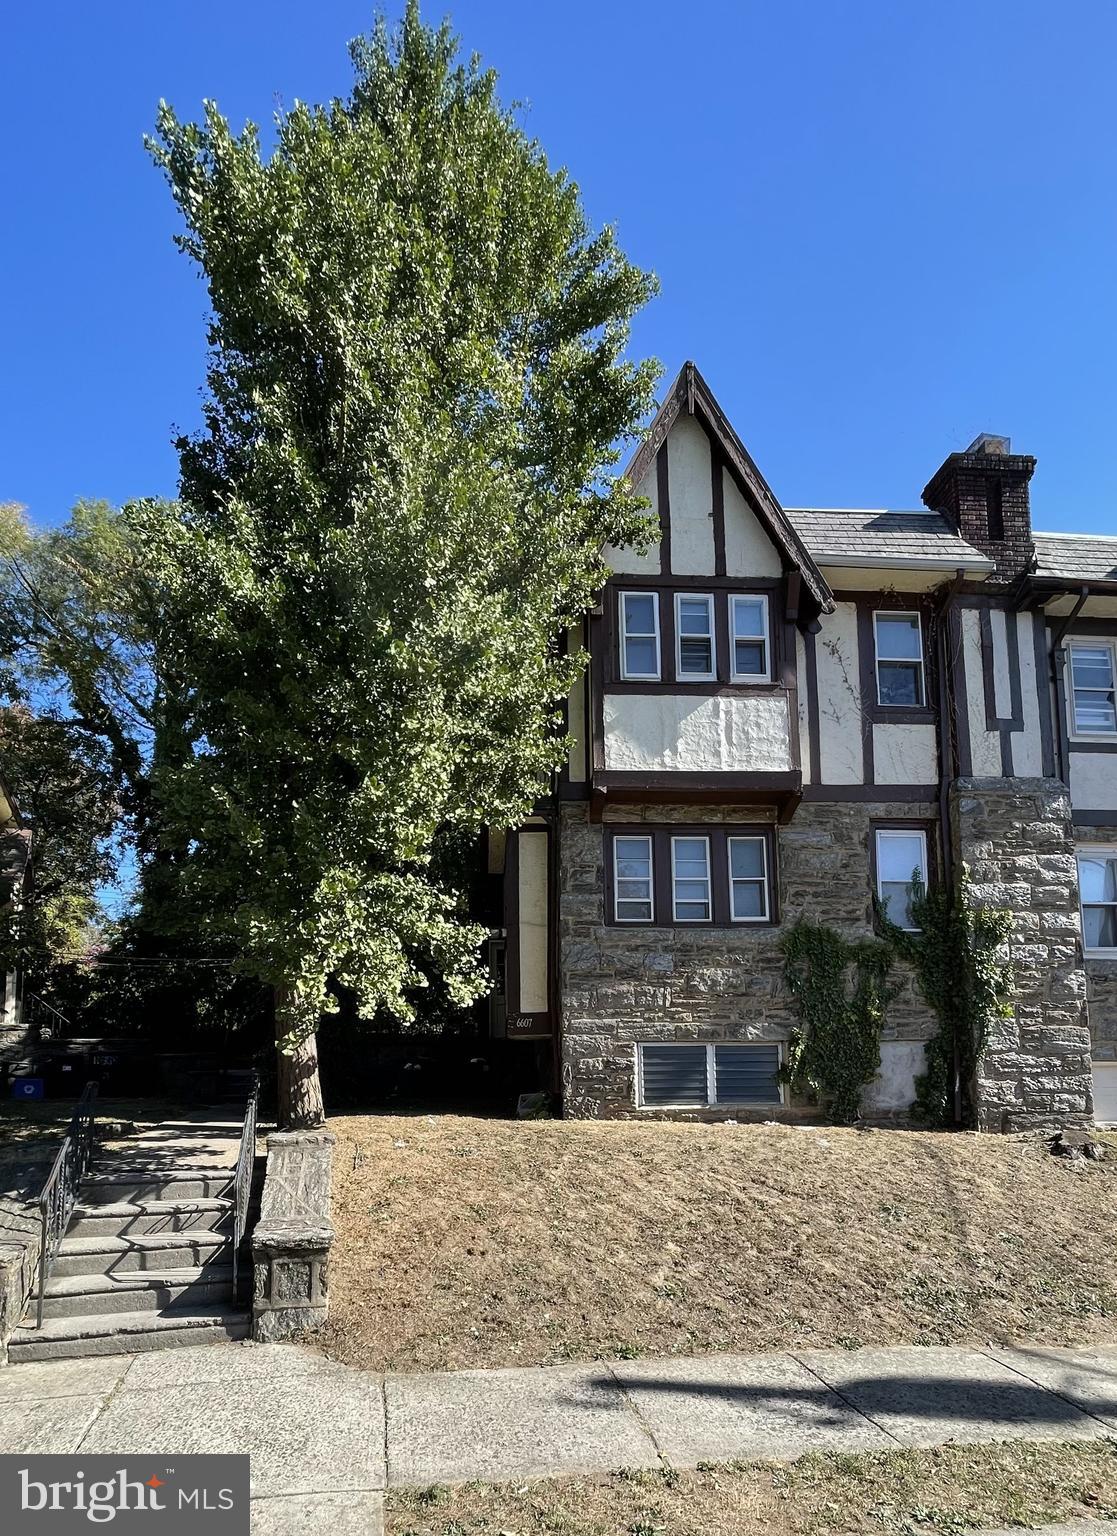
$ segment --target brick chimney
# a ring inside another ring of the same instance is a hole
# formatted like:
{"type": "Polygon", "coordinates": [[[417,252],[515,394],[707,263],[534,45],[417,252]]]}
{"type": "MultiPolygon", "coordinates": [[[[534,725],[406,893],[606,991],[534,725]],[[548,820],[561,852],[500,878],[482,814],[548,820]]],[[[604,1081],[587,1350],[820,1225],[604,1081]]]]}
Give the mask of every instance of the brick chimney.
{"type": "Polygon", "coordinates": [[[1036,464],[1035,457],[1011,453],[1010,438],[983,433],[963,452],[952,453],[923,490],[923,501],[929,509],[943,513],[963,538],[995,561],[996,569],[990,580],[1009,583],[1030,567],[1034,555],[1029,502],[1029,483],[1036,464]]]}

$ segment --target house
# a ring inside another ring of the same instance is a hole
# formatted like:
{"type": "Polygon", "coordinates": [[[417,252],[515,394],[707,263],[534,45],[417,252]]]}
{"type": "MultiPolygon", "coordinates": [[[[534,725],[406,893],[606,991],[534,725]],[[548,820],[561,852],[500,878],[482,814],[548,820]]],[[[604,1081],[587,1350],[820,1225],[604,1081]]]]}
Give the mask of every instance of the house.
{"type": "MultiPolygon", "coordinates": [[[[784,981],[780,936],[804,914],[851,937],[872,933],[874,896],[904,925],[914,869],[935,885],[969,866],[973,901],[1013,910],[1014,1014],[991,1034],[972,1089],[976,1124],[999,1130],[1117,1118],[1117,538],[1032,532],[1029,491],[1036,460],[989,434],[941,463],[915,511],[784,509],[693,364],[685,364],[627,472],[658,516],[659,538],[647,551],[607,550],[611,574],[597,607],[566,642],[589,652],[589,667],[568,701],[569,759],[550,796],[524,826],[489,840],[489,872],[503,883],[504,919],[493,1033],[537,1042],[570,1117],[796,1118],[812,1111],[791,1098],[778,1072],[798,1017],[784,981]]],[[[867,1117],[905,1118],[937,1019],[909,974],[883,1023],[880,1072],[861,1100],[867,1117]]]]}

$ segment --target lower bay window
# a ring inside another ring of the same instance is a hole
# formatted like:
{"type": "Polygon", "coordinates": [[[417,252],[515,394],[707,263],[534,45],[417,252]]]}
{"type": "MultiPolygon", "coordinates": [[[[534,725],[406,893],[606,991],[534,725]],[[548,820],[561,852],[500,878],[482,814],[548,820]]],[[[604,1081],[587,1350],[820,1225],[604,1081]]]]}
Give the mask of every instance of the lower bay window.
{"type": "Polygon", "coordinates": [[[639,1106],[668,1108],[761,1105],[778,1105],[784,1100],[779,1075],[782,1049],[778,1043],[710,1043],[682,1042],[678,1043],[643,1043],[637,1046],[637,1101],[639,1106]]]}
{"type": "Polygon", "coordinates": [[[607,833],[608,887],[607,920],[617,925],[654,924],[661,926],[762,926],[774,924],[776,906],[773,875],[774,831],[770,826],[711,825],[698,827],[610,828],[607,833]]]}

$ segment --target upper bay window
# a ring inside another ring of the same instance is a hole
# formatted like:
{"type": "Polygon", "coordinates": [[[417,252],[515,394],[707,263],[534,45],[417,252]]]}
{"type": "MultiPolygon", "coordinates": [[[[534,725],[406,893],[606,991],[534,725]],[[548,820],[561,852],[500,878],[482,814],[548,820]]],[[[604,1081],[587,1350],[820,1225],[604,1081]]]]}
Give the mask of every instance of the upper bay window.
{"type": "Polygon", "coordinates": [[[677,593],[675,597],[676,641],[676,671],[679,680],[712,681],[716,679],[716,647],[714,633],[714,598],[710,595],[694,595],[677,593]]]}
{"type": "Polygon", "coordinates": [[[730,599],[730,619],[732,654],[732,682],[764,682],[770,679],[768,628],[768,599],[761,595],[733,594],[730,599]]]}
{"type": "Polygon", "coordinates": [[[1079,850],[1078,863],[1084,946],[1087,953],[1117,954],[1117,848],[1088,848],[1079,850]]]}
{"type": "Polygon", "coordinates": [[[877,893],[881,907],[890,921],[900,928],[910,931],[918,931],[911,909],[914,882],[917,875],[925,890],[928,882],[927,843],[926,834],[920,829],[877,829],[875,836],[876,875],[877,893]]]}
{"type": "Polygon", "coordinates": [[[1115,692],[1115,661],[1114,642],[1106,640],[1093,641],[1071,640],[1068,645],[1071,679],[1071,707],[1074,735],[1079,736],[1100,736],[1111,737],[1117,735],[1117,696],[1115,692]]]}
{"type": "Polygon", "coordinates": [[[649,592],[624,592],[619,594],[621,677],[626,680],[660,680],[661,668],[658,594],[649,592]]]}
{"type": "Polygon", "coordinates": [[[924,666],[920,617],[918,613],[879,611],[874,614],[877,690],[878,705],[921,708],[925,705],[924,666]]]}

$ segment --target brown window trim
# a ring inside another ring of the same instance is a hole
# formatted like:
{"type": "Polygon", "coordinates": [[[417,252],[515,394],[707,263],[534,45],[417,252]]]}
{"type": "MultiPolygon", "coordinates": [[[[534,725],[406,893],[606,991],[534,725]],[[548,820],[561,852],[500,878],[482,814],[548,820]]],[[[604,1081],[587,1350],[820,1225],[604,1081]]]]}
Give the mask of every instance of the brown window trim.
{"type": "Polygon", "coordinates": [[[722,822],[689,824],[609,823],[605,826],[605,868],[604,915],[607,926],[637,930],[664,928],[707,930],[712,928],[746,931],[767,930],[780,926],[779,895],[778,841],[773,823],[722,822]],[[614,914],[614,839],[618,836],[640,836],[652,838],[653,878],[653,918],[651,922],[618,920],[614,914]],[[708,921],[681,920],[674,918],[670,839],[677,836],[709,838],[712,918],[708,921]],[[768,918],[761,921],[734,921],[730,914],[731,902],[728,855],[729,837],[763,837],[766,846],[768,918]]]}
{"type": "MultiPolygon", "coordinates": [[[[922,832],[926,838],[928,889],[932,889],[941,883],[941,859],[938,841],[939,826],[935,820],[923,818],[874,819],[869,821],[868,844],[870,891],[873,907],[879,898],[877,847],[877,831],[922,832]]],[[[888,786],[880,786],[883,792],[888,786]]]]}
{"type": "Polygon", "coordinates": [[[857,624],[861,699],[863,715],[868,722],[885,724],[934,723],[937,718],[935,703],[937,682],[929,632],[930,607],[923,593],[889,592],[857,601],[857,624]],[[875,614],[889,612],[916,613],[919,619],[923,672],[924,704],[920,706],[884,705],[878,702],[878,686],[875,614]]]}
{"type": "Polygon", "coordinates": [[[785,662],[784,583],[778,578],[675,577],[668,581],[628,574],[608,580],[603,604],[607,662],[606,688],[611,692],[649,693],[666,689],[674,693],[701,695],[779,694],[788,691],[783,679],[785,662]],[[629,679],[622,677],[619,612],[621,592],[650,592],[657,596],[660,643],[660,679],[629,679]],[[675,595],[710,595],[713,599],[716,678],[697,682],[677,675],[675,595]],[[756,595],[768,598],[768,636],[769,679],[733,682],[729,619],[730,597],[756,595]]]}

